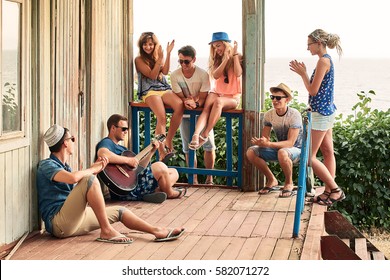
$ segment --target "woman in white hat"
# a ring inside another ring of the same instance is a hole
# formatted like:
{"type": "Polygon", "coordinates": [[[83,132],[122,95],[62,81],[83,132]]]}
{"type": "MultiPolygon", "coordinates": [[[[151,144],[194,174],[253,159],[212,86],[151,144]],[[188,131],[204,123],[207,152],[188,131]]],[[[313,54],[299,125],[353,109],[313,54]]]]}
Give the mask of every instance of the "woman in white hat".
{"type": "Polygon", "coordinates": [[[193,136],[188,148],[195,150],[207,142],[209,133],[213,128],[219,119],[223,110],[228,110],[237,108],[240,102],[241,96],[242,57],[237,51],[238,44],[235,40],[233,46],[230,45],[230,40],[227,33],[223,32],[217,32],[212,34],[212,39],[210,43],[209,70],[213,84],[206,100],[202,114],[198,118],[193,136]]]}
{"type": "Polygon", "coordinates": [[[313,55],[317,55],[319,59],[310,79],[307,73],[305,64],[296,60],[290,62],[290,69],[300,75],[309,94],[309,102],[312,112],[312,125],[311,132],[312,156],[311,160],[314,173],[325,183],[325,192],[311,200],[323,206],[329,206],[345,198],[344,192],[339,188],[334,179],[336,171],[336,162],[334,154],[333,145],[332,129],[336,113],[336,107],[334,103],[334,66],[331,57],[327,52],[327,47],[333,49],[335,47],[340,57],[342,54],[339,35],[328,33],[321,29],[317,29],[308,35],[307,48],[313,55]],[[320,148],[324,159],[324,163],[317,159],[316,154],[320,148]]]}

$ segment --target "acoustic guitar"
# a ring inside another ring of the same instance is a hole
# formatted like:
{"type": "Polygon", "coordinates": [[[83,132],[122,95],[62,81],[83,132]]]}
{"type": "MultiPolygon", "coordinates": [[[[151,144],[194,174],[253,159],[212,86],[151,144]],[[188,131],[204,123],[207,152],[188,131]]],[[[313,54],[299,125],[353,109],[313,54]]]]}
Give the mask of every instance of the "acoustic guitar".
{"type": "MultiPolygon", "coordinates": [[[[133,168],[126,164],[108,164],[105,169],[98,173],[98,176],[111,191],[120,196],[124,196],[129,195],[130,192],[137,187],[138,174],[145,169],[138,166],[138,168],[133,168]]],[[[153,144],[152,143],[146,147],[139,153],[137,155],[131,151],[127,150],[120,155],[128,157],[135,157],[140,161],[146,156],[150,153],[153,148],[153,144]]],[[[162,143],[165,139],[165,135],[161,134],[156,136],[152,141],[157,140],[162,143]]]]}

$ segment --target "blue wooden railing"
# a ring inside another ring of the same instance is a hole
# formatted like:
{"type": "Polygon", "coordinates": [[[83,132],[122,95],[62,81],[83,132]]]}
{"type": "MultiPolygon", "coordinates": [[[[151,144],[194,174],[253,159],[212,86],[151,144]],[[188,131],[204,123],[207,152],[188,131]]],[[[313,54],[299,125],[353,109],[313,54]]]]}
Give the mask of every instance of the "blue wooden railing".
{"type": "MultiPolygon", "coordinates": [[[[193,174],[227,177],[227,186],[233,186],[233,179],[237,178],[237,183],[236,187],[242,188],[243,145],[243,110],[230,110],[222,112],[222,117],[226,118],[226,170],[199,168],[194,168],[194,162],[195,152],[192,150],[189,151],[189,167],[170,166],[177,169],[179,173],[183,173],[188,174],[188,183],[193,184],[193,174]],[[232,119],[237,118],[239,123],[238,140],[238,145],[237,154],[238,158],[237,169],[233,169],[233,142],[232,119]]],[[[134,153],[139,153],[140,149],[140,112],[144,113],[144,146],[149,145],[152,137],[151,124],[151,110],[145,103],[137,102],[130,102],[131,111],[132,147],[134,153]]],[[[190,115],[190,135],[193,135],[195,129],[196,117],[201,114],[202,110],[203,109],[199,108],[194,110],[185,110],[184,114],[190,115]]],[[[170,108],[166,107],[166,112],[171,113],[174,111],[170,108]]]]}
{"type": "Polygon", "coordinates": [[[298,237],[299,233],[300,227],[301,216],[304,209],[305,196],[307,191],[307,177],[309,176],[308,171],[308,163],[310,154],[311,136],[311,112],[308,108],[307,115],[303,119],[303,136],[301,152],[299,167],[298,184],[298,189],[296,201],[294,221],[293,232],[293,238],[298,237]]]}

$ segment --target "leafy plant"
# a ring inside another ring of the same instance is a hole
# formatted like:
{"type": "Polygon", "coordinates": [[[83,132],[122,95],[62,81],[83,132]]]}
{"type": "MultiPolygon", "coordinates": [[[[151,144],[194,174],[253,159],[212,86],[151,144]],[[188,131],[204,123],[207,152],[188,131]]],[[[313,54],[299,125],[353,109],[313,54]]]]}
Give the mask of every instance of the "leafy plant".
{"type": "Polygon", "coordinates": [[[390,109],[384,111],[372,110],[369,106],[371,100],[371,96],[376,94],[373,90],[367,93],[363,92],[358,93],[359,101],[353,108],[355,112],[344,119],[342,115],[338,117],[333,130],[337,170],[336,177],[336,181],[340,187],[342,187],[347,196],[346,200],[338,204],[334,207],[350,219],[353,224],[362,228],[367,229],[373,226],[379,228],[390,229],[390,167],[389,163],[390,141],[390,109]]]}
{"type": "Polygon", "coordinates": [[[18,107],[16,92],[17,92],[15,83],[11,83],[7,82],[4,85],[4,89],[2,97],[2,103],[3,125],[3,131],[11,131],[15,129],[18,125],[19,121],[18,115],[19,111],[19,105],[18,107]]]}

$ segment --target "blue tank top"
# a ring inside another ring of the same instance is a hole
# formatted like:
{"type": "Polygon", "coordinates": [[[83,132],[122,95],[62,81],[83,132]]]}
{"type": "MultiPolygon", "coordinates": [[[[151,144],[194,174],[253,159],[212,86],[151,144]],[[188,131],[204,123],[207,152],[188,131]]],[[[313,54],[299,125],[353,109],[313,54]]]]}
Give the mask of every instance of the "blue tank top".
{"type": "MultiPolygon", "coordinates": [[[[328,116],[334,113],[337,109],[334,103],[334,66],[331,58],[329,54],[324,54],[323,57],[329,58],[331,65],[329,70],[324,77],[321,84],[318,92],[316,96],[309,96],[309,103],[311,107],[313,112],[317,112],[325,116],[328,116]]],[[[315,68],[310,79],[310,83],[312,82],[315,74],[315,68]]]]}

